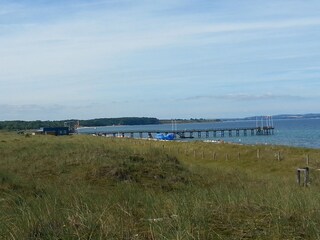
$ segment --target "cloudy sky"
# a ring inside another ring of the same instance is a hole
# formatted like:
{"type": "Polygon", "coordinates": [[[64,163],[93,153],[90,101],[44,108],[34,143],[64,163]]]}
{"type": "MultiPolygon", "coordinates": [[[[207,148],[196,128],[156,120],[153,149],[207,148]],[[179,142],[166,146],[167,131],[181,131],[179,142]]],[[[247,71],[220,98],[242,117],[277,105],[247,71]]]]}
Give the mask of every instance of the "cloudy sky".
{"type": "Polygon", "coordinates": [[[0,120],[47,120],[75,118],[84,119],[103,117],[146,116],[162,118],[216,118],[287,113],[301,113],[320,112],[320,0],[128,0],[0,0],[0,120]]]}

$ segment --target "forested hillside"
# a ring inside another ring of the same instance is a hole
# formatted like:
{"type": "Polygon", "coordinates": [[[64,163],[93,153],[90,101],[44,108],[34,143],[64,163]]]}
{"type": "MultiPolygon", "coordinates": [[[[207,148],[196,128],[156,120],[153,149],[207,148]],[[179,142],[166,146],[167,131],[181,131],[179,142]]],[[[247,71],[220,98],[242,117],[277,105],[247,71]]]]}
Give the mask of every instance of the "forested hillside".
{"type": "Polygon", "coordinates": [[[123,118],[104,118],[85,120],[78,120],[74,119],[70,120],[50,121],[42,121],[38,120],[36,121],[19,121],[21,120],[13,121],[0,121],[0,130],[21,130],[34,129],[38,129],[42,127],[46,127],[69,126],[70,124],[74,124],[79,121],[80,126],[88,127],[93,126],[99,126],[122,125],[138,125],[155,124],[159,124],[160,120],[156,118],[138,117],[125,117],[123,118]]]}

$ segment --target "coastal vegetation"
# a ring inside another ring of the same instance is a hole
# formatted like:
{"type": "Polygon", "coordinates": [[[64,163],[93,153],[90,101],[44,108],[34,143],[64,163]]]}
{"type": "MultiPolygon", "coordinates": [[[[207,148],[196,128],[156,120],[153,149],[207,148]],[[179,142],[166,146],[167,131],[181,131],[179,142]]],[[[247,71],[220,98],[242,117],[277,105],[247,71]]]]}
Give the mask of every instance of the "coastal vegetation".
{"type": "MultiPolygon", "coordinates": [[[[86,120],[72,119],[65,120],[47,121],[42,121],[38,120],[34,121],[23,121],[19,120],[7,121],[0,121],[0,130],[6,130],[12,131],[21,130],[38,129],[44,127],[56,127],[67,126],[72,127],[78,124],[83,127],[96,127],[101,126],[124,125],[138,125],[161,124],[172,124],[172,119],[161,119],[149,117],[122,117],[120,118],[99,118],[86,120]]],[[[174,123],[195,123],[216,122],[220,122],[224,120],[217,119],[191,118],[189,119],[174,119],[174,123]]],[[[294,115],[285,114],[273,116],[274,119],[282,119],[315,118],[319,118],[320,114],[308,114],[300,115],[298,114],[294,115]]],[[[256,120],[257,118],[261,118],[261,116],[257,117],[256,116],[252,117],[243,118],[235,119],[224,119],[227,120],[256,120]]]]}
{"type": "Polygon", "coordinates": [[[315,149],[295,148],[279,146],[247,146],[223,143],[185,142],[169,142],[76,135],[56,137],[45,135],[38,136],[18,135],[11,132],[0,132],[0,239],[7,239],[316,239],[320,238],[320,193],[320,174],[317,170],[320,166],[320,151],[315,149]],[[299,187],[295,181],[296,168],[306,166],[307,158],[311,172],[309,187],[299,187]]]}
{"type": "Polygon", "coordinates": [[[118,125],[140,125],[155,124],[159,124],[160,120],[156,118],[140,117],[123,117],[121,118],[101,118],[86,120],[81,120],[73,119],[69,120],[49,121],[39,121],[41,120],[33,121],[0,121],[0,130],[21,130],[34,129],[38,129],[42,127],[60,127],[65,125],[67,126],[74,125],[79,123],[80,126],[87,127],[107,126],[118,125]]]}
{"type": "MultiPolygon", "coordinates": [[[[164,119],[160,120],[160,119],[148,117],[122,117],[120,118],[99,118],[86,120],[70,119],[66,120],[46,121],[42,121],[38,120],[34,121],[23,121],[19,120],[9,121],[0,121],[0,130],[14,131],[34,129],[38,129],[44,127],[59,127],[66,126],[73,127],[79,124],[79,126],[84,127],[97,127],[102,126],[125,125],[139,125],[162,124],[171,124],[173,120],[169,119],[168,120],[164,119]]],[[[206,119],[200,118],[198,119],[194,118],[189,119],[175,119],[175,123],[189,123],[212,122],[218,122],[222,120],[216,119],[206,119]]]]}

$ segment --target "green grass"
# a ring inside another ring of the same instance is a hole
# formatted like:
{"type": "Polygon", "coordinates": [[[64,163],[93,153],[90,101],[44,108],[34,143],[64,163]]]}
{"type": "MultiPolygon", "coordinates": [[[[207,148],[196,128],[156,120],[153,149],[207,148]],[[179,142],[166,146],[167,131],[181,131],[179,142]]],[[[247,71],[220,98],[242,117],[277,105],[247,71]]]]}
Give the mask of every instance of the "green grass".
{"type": "Polygon", "coordinates": [[[277,146],[248,146],[194,142],[187,143],[105,138],[89,136],[67,136],[63,137],[43,136],[22,136],[11,133],[0,132],[0,239],[7,239],[320,239],[320,192],[320,174],[317,170],[320,166],[320,150],[277,146]],[[311,181],[309,188],[298,187],[295,181],[295,171],[297,167],[306,167],[306,155],[310,155],[311,181]]]}

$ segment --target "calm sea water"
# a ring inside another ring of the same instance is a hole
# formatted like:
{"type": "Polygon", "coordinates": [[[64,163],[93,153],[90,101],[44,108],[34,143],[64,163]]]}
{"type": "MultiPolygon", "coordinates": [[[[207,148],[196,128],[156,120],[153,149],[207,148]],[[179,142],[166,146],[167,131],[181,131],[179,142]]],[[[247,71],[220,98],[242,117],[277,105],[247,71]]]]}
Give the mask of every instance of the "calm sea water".
{"type": "MultiPolygon", "coordinates": [[[[247,136],[243,136],[243,132],[240,132],[240,137],[228,137],[227,131],[224,138],[218,136],[213,138],[210,133],[210,138],[206,138],[203,135],[201,139],[197,139],[197,133],[194,133],[194,139],[191,140],[223,140],[227,142],[235,142],[245,144],[266,144],[283,145],[303,147],[314,148],[320,148],[320,119],[295,119],[289,120],[274,120],[273,124],[275,128],[274,135],[264,136],[251,136],[249,131],[247,136]]],[[[128,126],[114,126],[91,128],[85,128],[79,129],[79,133],[95,133],[111,131],[114,132],[119,132],[127,130],[143,131],[162,130],[167,130],[169,133],[172,128],[172,124],[162,124],[160,125],[150,125],[128,126]]],[[[249,127],[256,127],[256,121],[250,121],[230,121],[206,123],[199,123],[177,124],[176,128],[179,130],[190,129],[228,128],[249,127]]],[[[147,137],[145,134],[143,137],[147,137]]]]}

